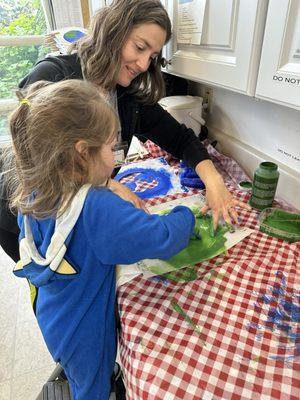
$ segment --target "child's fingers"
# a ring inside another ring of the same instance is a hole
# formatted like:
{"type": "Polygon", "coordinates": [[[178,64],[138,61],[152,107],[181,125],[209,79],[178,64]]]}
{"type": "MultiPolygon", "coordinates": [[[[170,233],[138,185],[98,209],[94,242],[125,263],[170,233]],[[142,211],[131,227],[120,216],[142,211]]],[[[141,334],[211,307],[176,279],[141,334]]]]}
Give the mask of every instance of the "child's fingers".
{"type": "Polygon", "coordinates": [[[231,225],[231,213],[233,210],[233,208],[227,207],[223,207],[222,211],[222,215],[223,219],[224,220],[226,224],[231,225]]]}
{"type": "Polygon", "coordinates": [[[146,213],[150,214],[149,210],[147,208],[144,204],[144,202],[142,202],[142,206],[141,207],[146,213]]]}
{"type": "Polygon", "coordinates": [[[231,218],[234,222],[234,223],[238,225],[239,224],[238,221],[238,214],[234,208],[230,208],[232,209],[229,209],[229,211],[231,218]]]}
{"type": "Polygon", "coordinates": [[[200,211],[204,216],[210,209],[211,208],[207,205],[206,205],[202,207],[200,211]]]}
{"type": "Polygon", "coordinates": [[[220,211],[218,210],[214,210],[216,211],[212,211],[212,223],[213,231],[211,232],[213,236],[214,236],[218,226],[218,222],[220,218],[220,211]]]}
{"type": "Polygon", "coordinates": [[[144,203],[141,199],[138,198],[138,199],[135,204],[135,207],[138,208],[139,208],[145,211],[146,213],[150,214],[149,210],[146,207],[144,203]]]}
{"type": "Polygon", "coordinates": [[[144,207],[144,203],[139,197],[135,196],[132,196],[131,201],[132,204],[137,208],[142,209],[147,212],[148,212],[145,206],[144,207]]]}
{"type": "Polygon", "coordinates": [[[250,205],[242,201],[238,200],[235,199],[234,202],[234,206],[236,206],[247,210],[251,210],[253,208],[250,205]]]}

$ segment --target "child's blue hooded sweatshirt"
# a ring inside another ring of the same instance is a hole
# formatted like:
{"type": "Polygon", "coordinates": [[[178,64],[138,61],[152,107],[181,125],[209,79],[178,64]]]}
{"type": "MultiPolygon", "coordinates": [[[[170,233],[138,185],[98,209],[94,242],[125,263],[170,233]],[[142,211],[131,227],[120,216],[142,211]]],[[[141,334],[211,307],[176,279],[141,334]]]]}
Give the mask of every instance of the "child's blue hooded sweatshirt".
{"type": "Polygon", "coordinates": [[[30,281],[34,307],[39,325],[48,348],[55,361],[59,362],[64,369],[68,378],[74,400],[108,400],[110,391],[110,380],[112,375],[116,353],[115,292],[115,264],[132,264],[142,259],[151,258],[167,259],[186,247],[194,227],[194,217],[189,208],[178,206],[169,215],[161,216],[148,214],[125,201],[106,188],[95,188],[85,185],[78,192],[69,208],[59,217],[40,220],[27,216],[19,215],[18,219],[20,228],[20,253],[21,259],[14,271],[17,276],[25,277],[30,281]]]}

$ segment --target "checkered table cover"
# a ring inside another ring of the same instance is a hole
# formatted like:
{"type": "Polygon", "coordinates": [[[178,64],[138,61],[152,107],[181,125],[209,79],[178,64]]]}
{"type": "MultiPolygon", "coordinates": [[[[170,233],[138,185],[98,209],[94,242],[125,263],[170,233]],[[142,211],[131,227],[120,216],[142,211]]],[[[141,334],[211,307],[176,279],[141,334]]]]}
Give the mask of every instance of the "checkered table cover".
{"type": "MultiPolygon", "coordinates": [[[[241,224],[253,228],[255,232],[225,253],[209,261],[198,264],[194,268],[198,278],[190,282],[180,281],[182,270],[175,273],[176,279],[144,279],[141,275],[118,289],[118,302],[121,325],[120,340],[120,353],[123,366],[128,399],[170,400],[177,399],[194,400],[223,399],[268,400],[279,399],[300,400],[300,243],[289,243],[266,235],[258,231],[258,211],[240,210],[241,224]],[[280,310],[286,315],[282,322],[273,318],[274,310],[280,310]],[[171,302],[176,302],[190,319],[186,318],[173,307],[171,302]],[[280,302],[293,305],[292,309],[283,309],[280,302]],[[200,334],[195,326],[201,329],[200,334]]],[[[231,163],[216,152],[212,157],[225,178],[227,186],[234,195],[245,201],[249,200],[249,193],[236,189],[236,182],[244,173],[235,162],[231,163]],[[224,165],[230,170],[229,176],[224,169],[224,165]]],[[[185,193],[179,195],[149,200],[147,206],[189,195],[185,193]]]]}

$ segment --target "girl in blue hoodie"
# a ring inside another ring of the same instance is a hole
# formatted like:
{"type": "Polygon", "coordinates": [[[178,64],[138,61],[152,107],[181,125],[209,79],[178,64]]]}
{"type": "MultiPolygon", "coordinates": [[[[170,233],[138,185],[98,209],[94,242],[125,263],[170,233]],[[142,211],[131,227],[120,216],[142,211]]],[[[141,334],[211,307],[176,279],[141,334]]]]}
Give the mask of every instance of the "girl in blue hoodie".
{"type": "Polygon", "coordinates": [[[168,259],[186,247],[194,227],[194,216],[188,208],[179,206],[166,216],[151,215],[115,194],[110,178],[115,165],[113,151],[119,127],[119,122],[115,112],[100,93],[99,88],[86,81],[68,80],[55,83],[38,82],[30,86],[25,98],[21,97],[20,104],[11,116],[10,123],[13,146],[16,182],[11,185],[11,206],[18,210],[18,221],[20,229],[20,259],[14,271],[17,276],[27,278],[30,284],[33,304],[37,319],[45,341],[54,360],[60,363],[66,373],[74,400],[108,400],[111,390],[110,383],[116,355],[116,324],[115,320],[116,264],[131,264],[143,259],[151,258],[168,259]]]}

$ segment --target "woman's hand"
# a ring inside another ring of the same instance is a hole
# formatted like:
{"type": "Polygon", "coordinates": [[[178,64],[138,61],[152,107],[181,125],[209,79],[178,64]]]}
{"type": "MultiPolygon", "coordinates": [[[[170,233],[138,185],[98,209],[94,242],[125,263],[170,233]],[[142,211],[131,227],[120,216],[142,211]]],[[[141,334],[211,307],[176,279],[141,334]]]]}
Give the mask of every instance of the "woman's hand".
{"type": "Polygon", "coordinates": [[[200,210],[204,215],[208,210],[212,211],[213,226],[215,231],[217,228],[218,222],[220,218],[223,218],[225,222],[231,225],[233,220],[238,225],[238,215],[235,207],[240,207],[251,211],[251,207],[247,204],[234,198],[227,189],[223,180],[219,173],[218,173],[210,160],[205,160],[196,165],[196,171],[205,184],[206,188],[206,205],[200,210]]]}
{"type": "Polygon", "coordinates": [[[110,179],[108,183],[108,188],[112,190],[115,193],[124,200],[125,200],[131,203],[137,208],[143,209],[144,211],[148,212],[142,200],[137,196],[129,189],[124,185],[117,181],[112,179],[110,179]]]}

